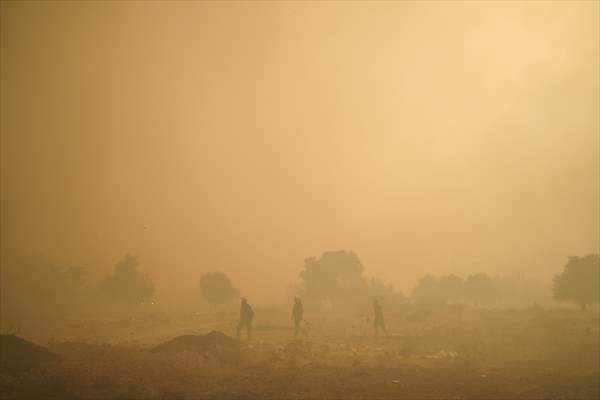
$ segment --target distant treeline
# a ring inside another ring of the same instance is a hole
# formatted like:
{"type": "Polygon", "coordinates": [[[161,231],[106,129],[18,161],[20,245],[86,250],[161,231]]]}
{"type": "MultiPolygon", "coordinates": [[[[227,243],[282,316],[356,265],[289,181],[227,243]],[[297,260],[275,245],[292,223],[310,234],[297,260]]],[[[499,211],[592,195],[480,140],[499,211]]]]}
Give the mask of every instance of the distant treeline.
{"type": "Polygon", "coordinates": [[[420,279],[409,296],[375,278],[367,278],[363,276],[363,266],[356,253],[343,251],[326,252],[319,258],[312,257],[305,260],[304,267],[300,274],[301,281],[295,291],[309,302],[319,302],[332,309],[364,309],[370,307],[370,300],[377,299],[389,310],[401,310],[410,307],[439,307],[458,303],[466,305],[500,307],[525,307],[536,303],[547,303],[552,301],[551,288],[533,280],[510,277],[491,277],[484,273],[469,275],[464,279],[455,275],[446,275],[438,277],[427,274],[420,279]]]}
{"type": "Polygon", "coordinates": [[[479,306],[498,307],[515,307],[531,305],[533,303],[548,303],[552,301],[552,295],[549,287],[533,280],[521,278],[498,276],[493,277],[483,273],[475,273],[462,278],[454,274],[437,276],[427,274],[421,278],[412,293],[412,299],[418,306],[433,307],[454,304],[467,304],[479,306]]]}
{"type": "Polygon", "coordinates": [[[128,254],[116,264],[112,272],[102,280],[89,280],[89,270],[80,266],[72,266],[62,267],[40,258],[24,260],[17,264],[3,267],[0,285],[0,300],[3,324],[19,324],[20,320],[29,318],[46,319],[60,316],[77,317],[88,314],[93,315],[120,312],[129,312],[152,302],[155,292],[153,283],[148,276],[140,272],[136,258],[128,254]]]}
{"type": "MultiPolygon", "coordinates": [[[[498,276],[493,277],[481,272],[463,278],[456,275],[435,276],[427,274],[419,280],[409,296],[378,279],[364,276],[364,265],[353,251],[328,251],[319,256],[306,258],[299,274],[300,281],[290,289],[289,297],[299,295],[310,308],[334,311],[368,311],[374,299],[378,299],[388,312],[401,311],[411,307],[434,308],[458,304],[480,307],[525,307],[537,303],[545,304],[554,299],[578,304],[582,307],[599,302],[600,265],[598,255],[594,253],[584,257],[570,257],[562,273],[554,277],[554,287],[549,287],[532,280],[498,276]]],[[[129,314],[146,310],[154,310],[155,288],[151,278],[140,271],[136,257],[127,255],[116,264],[112,272],[102,279],[90,280],[87,269],[79,266],[61,267],[40,259],[3,267],[0,283],[0,302],[3,324],[23,318],[41,318],[93,316],[120,313],[129,314]]],[[[198,278],[198,297],[214,307],[234,301],[239,293],[228,276],[221,272],[208,272],[198,278]]]]}

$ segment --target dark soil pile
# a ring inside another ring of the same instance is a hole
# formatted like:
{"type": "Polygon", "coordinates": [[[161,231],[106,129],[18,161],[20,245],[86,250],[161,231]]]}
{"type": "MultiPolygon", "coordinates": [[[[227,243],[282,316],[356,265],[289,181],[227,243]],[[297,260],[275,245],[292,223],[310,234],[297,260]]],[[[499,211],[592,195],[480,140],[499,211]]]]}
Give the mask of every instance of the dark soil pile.
{"type": "Polygon", "coordinates": [[[60,357],[51,352],[46,348],[35,344],[14,335],[0,335],[0,372],[12,374],[26,371],[43,363],[59,360],[60,357]]]}
{"type": "Polygon", "coordinates": [[[152,352],[172,352],[191,351],[203,353],[210,352],[216,350],[234,350],[238,348],[238,342],[221,332],[217,331],[212,331],[205,335],[183,335],[161,344],[152,349],[152,352]]]}

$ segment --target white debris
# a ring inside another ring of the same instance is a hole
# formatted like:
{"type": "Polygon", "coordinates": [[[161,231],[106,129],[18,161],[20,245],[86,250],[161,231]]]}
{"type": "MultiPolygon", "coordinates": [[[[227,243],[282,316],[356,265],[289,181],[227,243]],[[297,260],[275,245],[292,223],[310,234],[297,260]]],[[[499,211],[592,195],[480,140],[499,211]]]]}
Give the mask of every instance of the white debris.
{"type": "Polygon", "coordinates": [[[456,351],[452,351],[440,350],[439,352],[434,355],[429,355],[425,356],[425,358],[432,359],[453,358],[454,358],[458,357],[458,353],[456,351]]]}

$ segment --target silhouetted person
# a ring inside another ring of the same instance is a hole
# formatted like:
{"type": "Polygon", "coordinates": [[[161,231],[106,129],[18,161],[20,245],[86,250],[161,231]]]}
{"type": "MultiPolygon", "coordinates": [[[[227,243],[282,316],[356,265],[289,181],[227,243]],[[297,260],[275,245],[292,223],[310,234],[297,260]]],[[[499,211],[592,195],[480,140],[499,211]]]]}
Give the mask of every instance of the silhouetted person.
{"type": "Polygon", "coordinates": [[[291,318],[294,322],[294,336],[297,337],[297,336],[300,331],[300,326],[301,322],[303,319],[303,306],[300,298],[295,296],[295,300],[292,312],[292,314],[291,318]]]}
{"type": "Polygon", "coordinates": [[[242,298],[241,301],[240,315],[240,319],[237,328],[237,338],[240,339],[240,333],[242,329],[246,328],[248,340],[250,340],[251,336],[251,326],[254,313],[251,306],[247,302],[246,298],[242,298]]]}
{"type": "Polygon", "coordinates": [[[378,336],[379,332],[379,328],[381,328],[386,335],[388,334],[386,329],[382,310],[381,306],[378,301],[379,300],[374,300],[373,304],[374,312],[374,325],[375,335],[378,336]]]}

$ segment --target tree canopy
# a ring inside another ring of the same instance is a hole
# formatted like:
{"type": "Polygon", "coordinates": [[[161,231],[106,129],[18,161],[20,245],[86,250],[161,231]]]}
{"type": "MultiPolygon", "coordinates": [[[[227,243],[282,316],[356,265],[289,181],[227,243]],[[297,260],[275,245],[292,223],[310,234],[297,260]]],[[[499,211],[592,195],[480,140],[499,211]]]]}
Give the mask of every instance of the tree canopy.
{"type": "Polygon", "coordinates": [[[235,298],[239,295],[238,291],[233,285],[228,276],[222,272],[211,272],[203,275],[200,280],[200,288],[202,295],[207,302],[213,306],[230,303],[235,298]]]}
{"type": "Polygon", "coordinates": [[[600,263],[598,254],[590,254],[583,257],[570,257],[561,274],[555,275],[554,280],[553,292],[555,300],[572,302],[579,305],[584,309],[589,304],[597,304],[600,300],[600,263]]]}
{"type": "Polygon", "coordinates": [[[346,306],[357,308],[362,308],[370,306],[370,300],[377,298],[387,305],[396,305],[401,304],[406,300],[402,293],[398,292],[390,285],[386,285],[374,278],[368,279],[363,276],[364,267],[360,259],[353,251],[328,251],[323,253],[320,258],[310,257],[305,259],[303,269],[300,273],[302,293],[308,300],[316,302],[330,302],[335,309],[346,306]]]}
{"type": "Polygon", "coordinates": [[[13,265],[3,267],[0,283],[0,314],[7,318],[11,319],[17,315],[28,315],[36,318],[74,313],[89,303],[89,287],[86,287],[86,278],[87,272],[85,268],[78,266],[60,266],[42,257],[28,257],[17,262],[13,265]],[[10,304],[10,310],[5,306],[10,304]]]}
{"type": "Polygon", "coordinates": [[[102,285],[105,292],[114,300],[118,302],[133,304],[139,303],[145,300],[151,299],[154,295],[154,286],[147,275],[141,274],[138,269],[138,261],[134,256],[126,255],[115,267],[113,273],[106,278],[102,285]]]}
{"type": "Polygon", "coordinates": [[[481,306],[520,306],[537,302],[542,302],[550,300],[547,287],[534,280],[521,277],[499,276],[492,277],[484,273],[469,274],[465,279],[455,275],[443,275],[439,277],[428,274],[422,277],[413,290],[412,297],[416,304],[428,307],[434,307],[458,303],[468,303],[481,306]]]}
{"type": "Polygon", "coordinates": [[[334,304],[338,303],[357,289],[363,289],[365,283],[362,278],[363,266],[359,258],[354,252],[340,251],[329,251],[323,253],[320,258],[312,257],[306,258],[304,262],[304,269],[300,272],[300,276],[306,295],[313,300],[320,301],[330,301],[334,304]]]}

